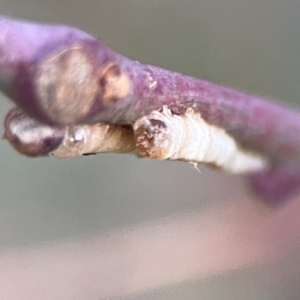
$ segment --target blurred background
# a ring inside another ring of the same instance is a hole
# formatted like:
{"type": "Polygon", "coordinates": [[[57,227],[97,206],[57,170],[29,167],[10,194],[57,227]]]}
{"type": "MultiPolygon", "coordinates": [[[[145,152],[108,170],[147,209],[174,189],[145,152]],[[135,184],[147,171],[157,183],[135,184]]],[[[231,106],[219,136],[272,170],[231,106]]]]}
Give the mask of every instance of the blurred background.
{"type": "MultiPolygon", "coordinates": [[[[32,159],[19,155],[4,141],[0,141],[0,299],[222,299],[300,299],[300,235],[299,231],[300,197],[279,209],[271,209],[259,202],[249,190],[243,178],[228,175],[200,166],[201,174],[190,165],[178,162],[162,162],[138,159],[129,155],[98,155],[59,161],[53,157],[32,159]]],[[[80,28],[102,39],[117,51],[131,58],[281,101],[297,108],[300,104],[300,4],[298,0],[213,1],[129,0],[68,1],[54,0],[0,0],[0,13],[11,17],[46,22],[66,23],[80,28]]],[[[5,115],[12,104],[0,93],[0,120],[4,120],[5,115]]]]}

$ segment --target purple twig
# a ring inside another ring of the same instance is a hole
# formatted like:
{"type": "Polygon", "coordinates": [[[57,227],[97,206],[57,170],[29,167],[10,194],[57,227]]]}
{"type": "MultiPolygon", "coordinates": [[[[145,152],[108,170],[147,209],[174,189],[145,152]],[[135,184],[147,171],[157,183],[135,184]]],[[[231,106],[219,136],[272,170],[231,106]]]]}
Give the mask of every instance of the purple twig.
{"type": "MultiPolygon", "coordinates": [[[[141,117],[165,105],[175,114],[183,114],[189,107],[201,114],[202,118],[210,124],[223,128],[243,147],[260,152],[270,158],[280,174],[281,165],[285,166],[287,161],[300,160],[300,114],[290,109],[257,96],[253,96],[228,88],[149,65],[134,61],[117,53],[99,40],[79,30],[69,27],[37,24],[12,20],[4,17],[0,17],[0,81],[2,89],[13,101],[32,117],[49,125],[62,126],[73,124],[102,122],[117,123],[132,123],[141,117]]],[[[253,177],[252,183],[257,187],[257,177],[253,177]]],[[[281,177],[271,174],[277,180],[281,177]]]]}

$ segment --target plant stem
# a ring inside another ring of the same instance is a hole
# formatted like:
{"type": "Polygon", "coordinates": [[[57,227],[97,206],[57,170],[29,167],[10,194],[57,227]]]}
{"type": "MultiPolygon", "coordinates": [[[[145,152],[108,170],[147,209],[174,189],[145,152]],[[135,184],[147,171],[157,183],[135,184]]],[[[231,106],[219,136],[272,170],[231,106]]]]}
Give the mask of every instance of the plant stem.
{"type": "MultiPolygon", "coordinates": [[[[181,117],[191,110],[201,118],[209,126],[214,126],[228,135],[242,151],[252,151],[269,162],[271,167],[251,175],[250,182],[254,190],[270,202],[278,204],[295,195],[299,191],[300,175],[300,114],[288,108],[260,97],[251,95],[205,81],[132,60],[117,53],[100,40],[72,27],[33,23],[14,20],[0,16],[0,89],[20,107],[26,114],[17,109],[12,110],[5,119],[5,136],[18,151],[30,156],[45,155],[58,148],[63,151],[58,153],[69,156],[81,154],[82,148],[69,148],[69,144],[64,143],[64,138],[68,138],[68,129],[95,123],[107,123],[119,133],[127,132],[131,142],[127,143],[127,134],[117,136],[113,149],[123,152],[135,148],[131,125],[141,118],[166,106],[172,114],[177,114],[181,117]],[[119,141],[124,148],[119,149],[119,141]],[[129,124],[127,128],[120,125],[129,124]],[[121,124],[115,127],[111,124],[121,124]]],[[[102,152],[106,148],[107,136],[103,144],[95,130],[91,131],[89,125],[87,142],[90,146],[87,151],[94,151],[93,137],[97,135],[97,149],[102,152]]]]}
{"type": "Polygon", "coordinates": [[[300,159],[300,114],[292,110],[257,96],[253,96],[208,82],[131,60],[117,53],[99,40],[79,30],[69,27],[38,24],[11,20],[0,16],[0,78],[2,88],[13,101],[31,116],[45,123],[58,126],[82,123],[96,123],[100,122],[119,123],[132,123],[143,116],[166,105],[176,114],[184,113],[189,107],[199,113],[206,122],[224,129],[242,146],[268,155],[275,160],[300,159]]]}

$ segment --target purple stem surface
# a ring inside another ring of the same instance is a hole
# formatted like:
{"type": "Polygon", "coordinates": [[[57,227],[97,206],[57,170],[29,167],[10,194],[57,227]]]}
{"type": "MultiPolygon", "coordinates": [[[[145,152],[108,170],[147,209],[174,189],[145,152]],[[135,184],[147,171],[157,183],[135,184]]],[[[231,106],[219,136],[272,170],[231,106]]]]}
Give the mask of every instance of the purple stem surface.
{"type": "Polygon", "coordinates": [[[265,99],[171,71],[132,60],[117,53],[101,41],[75,28],[64,26],[39,24],[13,20],[5,17],[0,17],[0,81],[2,90],[19,106],[31,116],[42,122],[59,126],[71,124],[103,122],[118,123],[130,123],[154,110],[166,105],[175,113],[182,113],[191,108],[200,113],[208,123],[222,127],[236,139],[242,146],[259,151],[269,156],[275,161],[300,160],[300,114],[291,109],[265,99]]]}
{"type": "Polygon", "coordinates": [[[8,123],[19,129],[25,127],[24,136],[25,142],[18,139],[6,130],[6,138],[21,152],[32,156],[46,154],[60,143],[66,125],[85,123],[107,122],[112,123],[133,123],[139,118],[166,105],[176,114],[182,114],[189,108],[193,108],[195,112],[199,112],[208,123],[223,128],[236,139],[238,143],[246,148],[258,151],[267,156],[273,164],[271,168],[263,172],[250,175],[250,183],[253,189],[270,203],[279,204],[292,197],[300,190],[300,114],[292,109],[260,97],[255,96],[171,71],[132,60],[119,54],[99,40],[82,31],[68,26],[40,24],[14,20],[0,16],[0,89],[33,119],[45,124],[46,128],[33,121],[28,123],[15,110],[6,118],[6,128],[8,123]],[[30,127],[32,135],[25,135],[30,127]]]}

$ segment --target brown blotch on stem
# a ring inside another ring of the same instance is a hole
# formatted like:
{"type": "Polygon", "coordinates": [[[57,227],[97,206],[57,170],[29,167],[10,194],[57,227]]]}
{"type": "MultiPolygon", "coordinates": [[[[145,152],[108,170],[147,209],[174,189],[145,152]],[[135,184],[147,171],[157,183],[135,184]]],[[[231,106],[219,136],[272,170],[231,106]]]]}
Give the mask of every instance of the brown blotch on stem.
{"type": "MultiPolygon", "coordinates": [[[[179,105],[171,104],[172,105],[168,105],[168,107],[174,116],[175,115],[182,115],[187,111],[187,107],[183,105],[179,105]]],[[[163,109],[159,110],[162,111],[162,110],[163,109]]]]}
{"type": "Polygon", "coordinates": [[[102,73],[99,80],[99,85],[101,89],[102,95],[102,99],[104,104],[108,105],[117,101],[127,96],[130,90],[130,79],[125,73],[121,71],[119,66],[116,64],[109,64],[108,66],[102,73]]]}
{"type": "Polygon", "coordinates": [[[72,124],[80,122],[86,115],[89,111],[94,101],[98,90],[97,81],[97,77],[94,71],[94,67],[88,55],[84,49],[78,46],[63,50],[48,57],[45,61],[41,63],[36,74],[36,92],[39,100],[39,104],[43,110],[55,123],[66,124],[72,124]]]}

